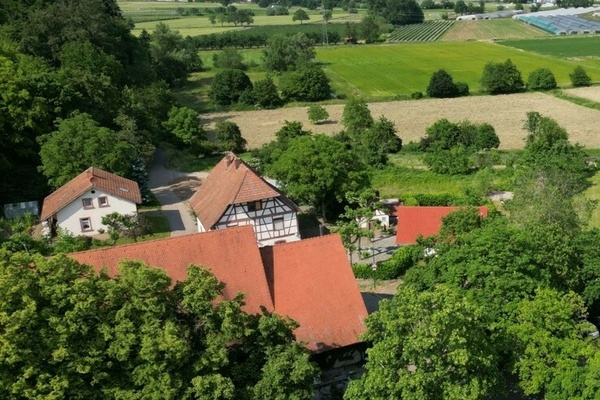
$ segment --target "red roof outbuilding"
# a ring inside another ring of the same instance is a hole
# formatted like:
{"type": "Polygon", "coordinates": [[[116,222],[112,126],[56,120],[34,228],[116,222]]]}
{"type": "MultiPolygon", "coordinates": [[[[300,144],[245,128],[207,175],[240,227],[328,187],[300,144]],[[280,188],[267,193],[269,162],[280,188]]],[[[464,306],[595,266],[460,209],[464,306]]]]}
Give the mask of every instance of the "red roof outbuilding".
{"type": "MultiPolygon", "coordinates": [[[[398,206],[396,209],[398,221],[397,224],[396,243],[401,245],[414,244],[419,235],[426,237],[439,233],[442,223],[442,218],[453,212],[465,208],[454,206],[398,206]]],[[[481,217],[488,217],[488,209],[484,206],[478,207],[481,217]]]]}
{"type": "Polygon", "coordinates": [[[333,235],[264,247],[259,250],[252,226],[244,226],[219,230],[69,254],[71,258],[92,266],[97,272],[106,267],[110,276],[117,276],[119,260],[140,260],[152,267],[163,269],[174,281],[183,281],[187,275],[187,268],[192,264],[206,267],[213,272],[217,279],[225,283],[223,298],[232,299],[240,292],[244,293],[246,303],[244,310],[251,313],[259,313],[261,306],[282,316],[288,316],[300,324],[295,333],[298,340],[306,343],[309,350],[316,353],[360,342],[359,335],[365,331],[364,318],[368,315],[339,235],[333,235]]]}

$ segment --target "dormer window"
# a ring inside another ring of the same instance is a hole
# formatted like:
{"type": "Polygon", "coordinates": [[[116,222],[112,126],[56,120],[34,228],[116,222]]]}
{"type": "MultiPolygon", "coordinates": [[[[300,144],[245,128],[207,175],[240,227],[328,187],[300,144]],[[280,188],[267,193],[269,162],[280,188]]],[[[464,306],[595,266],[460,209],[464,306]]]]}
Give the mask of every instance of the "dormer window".
{"type": "Polygon", "coordinates": [[[88,209],[93,208],[93,203],[92,198],[83,198],[82,201],[83,207],[84,209],[88,209]]]}
{"type": "Polygon", "coordinates": [[[260,200],[256,200],[258,201],[249,202],[248,205],[248,211],[251,212],[257,211],[262,209],[262,201],[260,200]]]}

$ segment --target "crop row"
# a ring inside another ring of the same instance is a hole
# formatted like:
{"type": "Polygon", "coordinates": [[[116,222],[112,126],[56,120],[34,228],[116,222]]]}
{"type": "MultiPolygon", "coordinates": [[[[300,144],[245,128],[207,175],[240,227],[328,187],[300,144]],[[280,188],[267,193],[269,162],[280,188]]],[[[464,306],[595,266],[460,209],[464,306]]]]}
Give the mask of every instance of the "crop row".
{"type": "Polygon", "coordinates": [[[440,20],[438,21],[428,21],[418,24],[405,25],[398,28],[391,33],[388,39],[389,42],[420,42],[435,41],[453,25],[454,21],[448,20],[440,20]]]}

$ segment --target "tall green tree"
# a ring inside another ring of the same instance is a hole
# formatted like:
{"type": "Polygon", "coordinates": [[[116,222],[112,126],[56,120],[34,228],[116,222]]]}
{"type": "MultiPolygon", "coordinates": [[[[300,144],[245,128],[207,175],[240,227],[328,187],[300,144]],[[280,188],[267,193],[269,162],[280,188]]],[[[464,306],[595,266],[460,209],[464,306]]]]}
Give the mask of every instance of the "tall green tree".
{"type": "Polygon", "coordinates": [[[481,85],[483,90],[493,95],[498,94],[505,94],[521,92],[525,89],[525,85],[522,79],[520,72],[511,60],[508,59],[504,62],[490,62],[485,65],[481,79],[481,85]]]}
{"type": "Polygon", "coordinates": [[[215,76],[211,85],[210,94],[211,99],[220,105],[229,105],[237,102],[245,91],[251,91],[253,88],[252,82],[245,72],[237,69],[227,69],[217,73],[215,76]]]}
{"type": "Polygon", "coordinates": [[[202,152],[203,148],[203,142],[207,140],[206,134],[203,127],[200,122],[200,116],[196,111],[186,107],[173,107],[169,113],[169,118],[164,124],[165,126],[173,136],[181,145],[188,146],[194,152],[202,152]]]}
{"type": "Polygon", "coordinates": [[[298,201],[313,206],[324,219],[339,214],[345,201],[347,193],[357,193],[369,186],[369,177],[362,162],[338,140],[322,135],[307,136],[298,137],[290,140],[287,146],[271,166],[267,168],[267,172],[281,183],[283,189],[289,196],[298,201]]]}
{"type": "Polygon", "coordinates": [[[122,176],[128,176],[131,170],[132,164],[138,153],[134,146],[122,140],[115,131],[102,127],[87,114],[77,114],[59,122],[56,131],[39,137],[41,147],[40,154],[42,163],[40,169],[47,178],[50,185],[55,188],[62,185],[91,166],[97,167],[122,176]]]}
{"type": "Polygon", "coordinates": [[[419,3],[414,0],[368,0],[366,3],[370,15],[377,17],[381,17],[393,25],[403,25],[421,23],[424,19],[424,15],[419,3]]]}
{"type": "Polygon", "coordinates": [[[263,57],[266,70],[283,72],[297,69],[301,67],[305,66],[313,61],[315,57],[314,43],[304,34],[300,33],[293,36],[275,35],[269,38],[267,46],[263,51],[263,57]]]}
{"type": "Polygon", "coordinates": [[[373,345],[367,352],[366,372],[359,380],[351,382],[344,398],[348,400],[378,399],[454,399],[458,400],[487,398],[493,395],[501,377],[498,367],[498,358],[488,334],[483,309],[471,303],[456,290],[445,286],[437,286],[430,291],[420,292],[408,286],[402,286],[391,301],[382,300],[378,311],[367,318],[367,331],[363,338],[373,345]]]}

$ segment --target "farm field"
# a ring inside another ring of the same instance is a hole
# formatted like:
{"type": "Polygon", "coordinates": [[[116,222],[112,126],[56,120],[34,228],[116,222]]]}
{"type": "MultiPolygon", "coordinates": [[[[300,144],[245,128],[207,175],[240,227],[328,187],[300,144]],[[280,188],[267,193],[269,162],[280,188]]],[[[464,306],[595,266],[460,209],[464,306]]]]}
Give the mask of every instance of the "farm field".
{"type": "MultiPolygon", "coordinates": [[[[409,43],[368,46],[364,45],[354,46],[339,46],[327,48],[317,48],[317,60],[323,63],[336,91],[348,94],[361,94],[369,98],[392,98],[396,96],[407,96],[416,91],[425,92],[432,73],[442,68],[451,74],[455,81],[466,82],[473,93],[480,90],[479,82],[485,64],[491,61],[501,62],[509,58],[517,65],[525,81],[529,73],[540,67],[546,67],[552,70],[559,85],[571,85],[569,74],[577,64],[572,61],[543,56],[513,48],[485,42],[429,42],[427,43],[409,43]]],[[[600,63],[597,67],[586,65],[589,74],[593,81],[600,81],[600,63]]]]}
{"type": "Polygon", "coordinates": [[[458,21],[439,39],[442,41],[453,41],[486,40],[512,39],[549,36],[550,34],[542,30],[509,18],[509,19],[478,20],[476,21],[458,21]]]}
{"type": "Polygon", "coordinates": [[[592,86],[590,87],[584,87],[568,89],[563,91],[568,95],[583,98],[600,104],[600,86],[592,86]]]}
{"type": "MultiPolygon", "coordinates": [[[[578,142],[588,148],[600,148],[600,137],[597,133],[595,122],[600,120],[600,111],[576,105],[548,94],[538,93],[523,93],[519,94],[496,96],[474,96],[452,99],[432,99],[371,103],[369,107],[374,118],[378,118],[383,115],[395,123],[398,133],[404,142],[417,141],[424,135],[426,128],[441,118],[458,121],[467,119],[477,123],[486,122],[494,126],[501,141],[500,149],[521,149],[526,133],[522,128],[526,112],[537,111],[544,115],[550,116],[567,129],[573,142],[578,142]]],[[[274,110],[201,114],[202,121],[208,129],[212,129],[217,121],[227,120],[235,122],[248,142],[248,148],[256,148],[274,139],[275,132],[282,127],[285,121],[299,121],[303,123],[304,128],[317,133],[333,134],[342,130],[341,119],[344,105],[324,105],[330,115],[328,124],[312,125],[307,118],[307,107],[286,108],[274,110]]]]}
{"type": "Polygon", "coordinates": [[[454,24],[454,21],[448,20],[438,20],[436,21],[426,21],[420,24],[412,24],[399,27],[392,32],[388,38],[388,42],[394,42],[435,41],[454,24]]]}
{"type": "Polygon", "coordinates": [[[600,35],[593,36],[563,37],[558,37],[553,34],[550,38],[526,40],[512,40],[499,42],[503,45],[512,47],[527,51],[555,57],[570,59],[593,58],[600,60],[600,35]]]}

